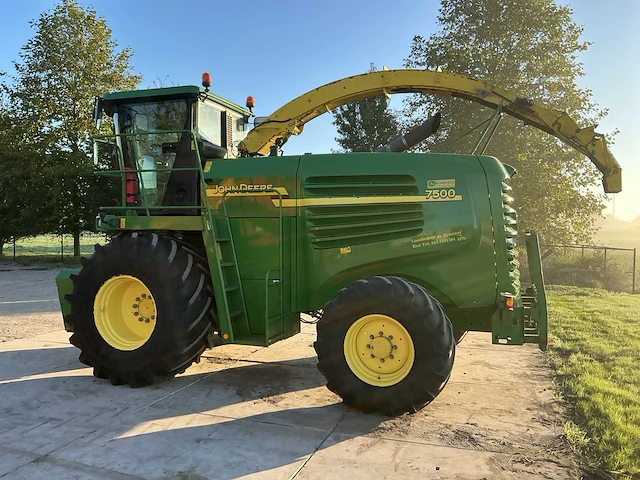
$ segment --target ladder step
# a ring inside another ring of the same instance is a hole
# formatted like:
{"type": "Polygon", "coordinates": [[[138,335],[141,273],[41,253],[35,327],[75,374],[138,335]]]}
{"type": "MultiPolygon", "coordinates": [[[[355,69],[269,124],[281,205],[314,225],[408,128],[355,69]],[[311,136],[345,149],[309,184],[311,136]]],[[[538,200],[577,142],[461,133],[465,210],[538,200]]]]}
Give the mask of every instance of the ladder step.
{"type": "Polygon", "coordinates": [[[233,262],[220,262],[220,266],[223,267],[228,267],[233,266],[236,264],[233,262]]]}
{"type": "Polygon", "coordinates": [[[280,319],[284,316],[281,314],[268,318],[268,321],[277,320],[275,319],[280,319]]]}
{"type": "Polygon", "coordinates": [[[217,240],[216,241],[220,243],[223,242],[229,242],[230,240],[230,238],[228,237],[219,237],[215,239],[217,240]]]}
{"type": "Polygon", "coordinates": [[[232,292],[238,290],[239,290],[239,286],[228,286],[230,287],[226,287],[225,290],[227,292],[232,292]]]}
{"type": "Polygon", "coordinates": [[[232,318],[239,316],[243,314],[243,311],[241,310],[236,310],[238,311],[230,312],[229,317],[232,318]]]}

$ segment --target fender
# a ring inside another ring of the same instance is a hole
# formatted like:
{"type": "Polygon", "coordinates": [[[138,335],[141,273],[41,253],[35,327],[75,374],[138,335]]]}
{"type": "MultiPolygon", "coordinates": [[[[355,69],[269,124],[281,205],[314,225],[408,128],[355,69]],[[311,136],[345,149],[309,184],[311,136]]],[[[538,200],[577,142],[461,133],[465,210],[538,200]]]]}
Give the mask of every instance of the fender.
{"type": "Polygon", "coordinates": [[[275,111],[265,121],[254,128],[238,146],[243,156],[267,155],[274,144],[282,145],[290,136],[302,133],[305,124],[316,117],[339,106],[369,97],[399,93],[414,93],[433,94],[463,98],[493,108],[502,107],[502,111],[557,138],[567,145],[588,157],[603,175],[603,185],[605,193],[617,193],[621,191],[621,168],[609,149],[604,135],[595,132],[593,127],[581,127],[565,112],[538,105],[531,100],[520,97],[483,81],[456,74],[435,71],[398,69],[377,71],[345,78],[319,87],[300,96],[275,111]]]}

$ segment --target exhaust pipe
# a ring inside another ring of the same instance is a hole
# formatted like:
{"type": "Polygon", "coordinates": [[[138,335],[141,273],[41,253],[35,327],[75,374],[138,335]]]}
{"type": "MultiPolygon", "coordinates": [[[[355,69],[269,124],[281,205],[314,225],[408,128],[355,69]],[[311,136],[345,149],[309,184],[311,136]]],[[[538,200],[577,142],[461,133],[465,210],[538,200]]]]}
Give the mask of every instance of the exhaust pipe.
{"type": "Polygon", "coordinates": [[[407,133],[393,140],[386,145],[378,149],[377,152],[402,152],[409,149],[423,141],[430,136],[437,132],[439,128],[441,120],[441,114],[438,112],[430,117],[422,124],[414,128],[407,133]]]}

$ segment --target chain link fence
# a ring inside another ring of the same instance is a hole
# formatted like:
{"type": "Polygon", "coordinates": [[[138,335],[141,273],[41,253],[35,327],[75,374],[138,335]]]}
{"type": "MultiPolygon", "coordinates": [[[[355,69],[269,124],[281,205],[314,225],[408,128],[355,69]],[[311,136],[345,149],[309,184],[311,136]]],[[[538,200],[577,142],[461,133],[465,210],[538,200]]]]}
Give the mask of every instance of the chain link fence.
{"type": "MultiPolygon", "coordinates": [[[[587,245],[540,245],[545,284],[570,285],[574,286],[600,288],[617,292],[640,293],[640,286],[637,282],[640,277],[640,266],[637,261],[637,249],[587,245]]],[[[530,279],[525,250],[522,247],[520,254],[520,264],[521,280],[529,283],[530,279]]]]}
{"type": "MultiPolygon", "coordinates": [[[[24,261],[30,260],[35,261],[50,262],[54,261],[65,262],[72,261],[74,257],[74,243],[72,235],[42,235],[38,236],[19,239],[16,241],[5,244],[3,248],[3,254],[0,258],[1,260],[24,261]]],[[[95,244],[104,244],[107,242],[105,234],[98,234],[90,232],[83,232],[80,238],[80,252],[82,256],[89,256],[93,253],[95,244]]]]}

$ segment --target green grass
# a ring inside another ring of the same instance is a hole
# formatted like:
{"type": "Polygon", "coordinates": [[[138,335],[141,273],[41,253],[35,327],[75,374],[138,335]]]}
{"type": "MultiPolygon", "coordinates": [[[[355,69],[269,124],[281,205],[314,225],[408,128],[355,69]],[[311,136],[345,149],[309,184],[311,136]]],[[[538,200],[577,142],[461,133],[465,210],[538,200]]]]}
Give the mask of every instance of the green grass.
{"type": "Polygon", "coordinates": [[[607,292],[603,290],[562,286],[549,286],[549,298],[550,316],[549,320],[551,343],[549,354],[550,361],[556,371],[562,394],[573,410],[573,419],[565,424],[565,437],[591,461],[591,467],[606,471],[609,475],[622,478],[640,478],[640,295],[607,292]]]}

